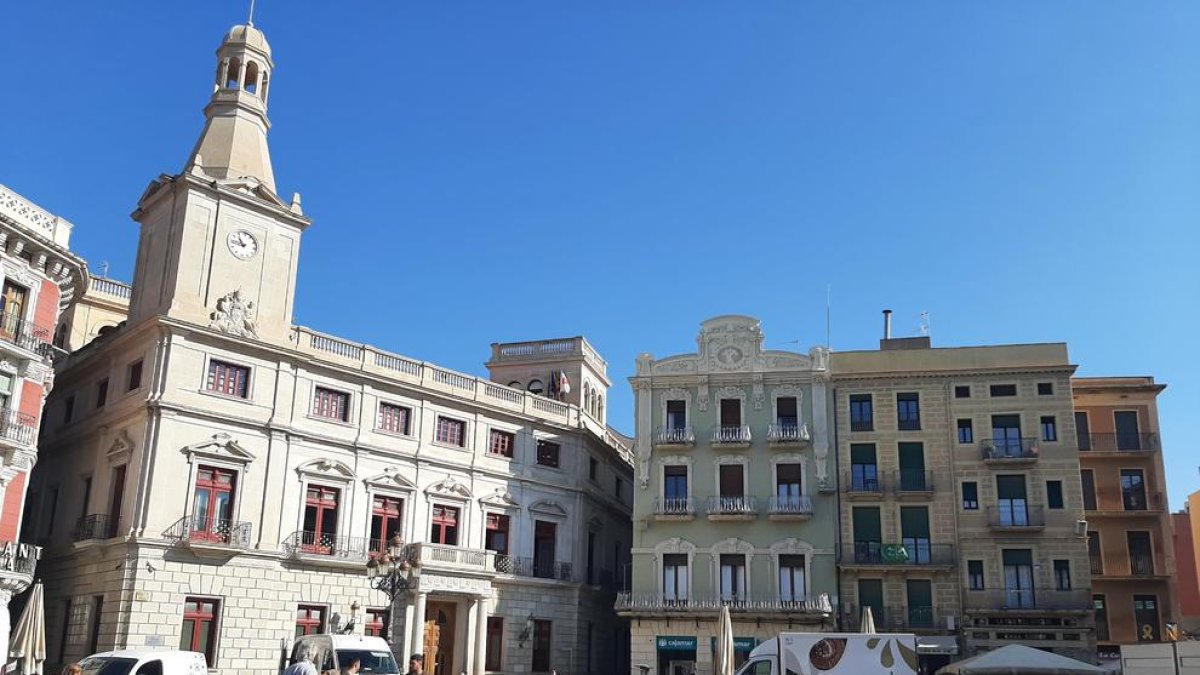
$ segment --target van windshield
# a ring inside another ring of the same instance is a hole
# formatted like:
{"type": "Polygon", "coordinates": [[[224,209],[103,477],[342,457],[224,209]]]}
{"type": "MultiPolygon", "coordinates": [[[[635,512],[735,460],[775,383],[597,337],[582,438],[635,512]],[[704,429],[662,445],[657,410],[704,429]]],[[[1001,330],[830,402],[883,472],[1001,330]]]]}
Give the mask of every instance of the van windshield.
{"type": "Polygon", "coordinates": [[[129,658],[105,657],[88,657],[79,662],[84,675],[128,675],[137,663],[137,659],[129,658]]]}
{"type": "Polygon", "coordinates": [[[388,651],[359,650],[337,649],[338,668],[343,671],[350,666],[355,659],[359,660],[361,667],[359,672],[364,674],[369,673],[375,673],[383,675],[393,674],[398,675],[399,670],[392,654],[388,651]]]}

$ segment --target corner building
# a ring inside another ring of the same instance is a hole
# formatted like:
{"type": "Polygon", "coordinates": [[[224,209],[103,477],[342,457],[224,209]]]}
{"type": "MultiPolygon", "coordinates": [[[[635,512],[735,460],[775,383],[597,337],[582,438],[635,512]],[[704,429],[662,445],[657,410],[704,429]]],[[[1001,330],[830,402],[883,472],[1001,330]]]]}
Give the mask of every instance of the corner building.
{"type": "Polygon", "coordinates": [[[387,636],[400,657],[423,651],[434,675],[550,672],[609,673],[625,669],[627,628],[612,611],[621,569],[628,563],[633,472],[628,442],[605,426],[606,363],[583,337],[493,345],[487,380],[291,324],[300,243],[309,223],[297,196],[279,199],[266,141],[268,97],[274,86],[274,62],[264,34],[252,26],[235,26],[222,42],[204,132],[180,174],[160,176],[147,187],[133,216],[142,227],[126,322],[109,326],[124,301],[122,286],[97,290],[102,311],[79,313],[88,326],[64,327],[64,334],[88,343],[63,360],[41,443],[47,458],[36,475],[38,527],[47,541],[42,572],[47,591],[48,660],[51,666],[111,648],[176,647],[204,652],[215,672],[277,672],[295,635],[350,630],[387,636]],[[416,566],[411,589],[392,605],[367,582],[367,563],[397,533],[407,544],[405,556],[416,566]]]}
{"type": "Polygon", "coordinates": [[[884,338],[878,350],[833,353],[841,506],[841,607],[843,629],[856,630],[863,607],[870,606],[879,629],[918,632],[922,667],[931,672],[947,662],[1007,644],[1027,644],[1091,662],[1095,657],[1091,605],[1091,583],[1070,379],[1075,367],[1068,362],[1065,343],[932,349],[929,338],[884,338]]]}
{"type": "Polygon", "coordinates": [[[1166,624],[1181,621],[1177,589],[1193,568],[1177,564],[1157,414],[1157,396],[1166,388],[1151,377],[1092,377],[1072,379],[1084,506],[1087,523],[1098,660],[1105,662],[1120,658],[1121,644],[1166,642],[1166,624]]]}
{"type": "Polygon", "coordinates": [[[808,354],[764,350],[761,324],[752,317],[732,315],[713,318],[701,323],[697,352],[656,359],[647,353],[639,356],[631,382],[635,395],[637,485],[635,491],[632,589],[618,598],[617,610],[631,622],[631,673],[646,665],[656,675],[711,674],[718,615],[722,605],[730,607],[738,664],[756,644],[785,630],[820,631],[833,626],[833,605],[837,600],[835,550],[837,508],[828,423],[828,351],[816,347],[808,354]]]}
{"type": "Polygon", "coordinates": [[[55,352],[52,346],[61,311],[89,281],[84,263],[68,250],[73,224],[34,204],[6,186],[0,184],[0,654],[7,656],[11,619],[8,604],[13,597],[27,591],[35,575],[43,535],[26,515],[26,496],[39,496],[29,491],[31,471],[38,461],[38,433],[42,420],[44,402],[54,383],[52,364],[55,352]]]}

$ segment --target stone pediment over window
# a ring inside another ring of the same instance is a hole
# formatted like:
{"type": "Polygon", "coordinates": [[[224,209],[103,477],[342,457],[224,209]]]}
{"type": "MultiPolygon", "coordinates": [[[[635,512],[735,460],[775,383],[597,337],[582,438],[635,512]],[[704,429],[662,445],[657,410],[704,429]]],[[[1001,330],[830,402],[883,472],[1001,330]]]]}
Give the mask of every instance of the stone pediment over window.
{"type": "Polygon", "coordinates": [[[182,452],[187,456],[190,464],[198,457],[242,464],[248,464],[256,459],[254,455],[244,448],[228,434],[220,433],[213,435],[211,439],[182,448],[182,452]]]}
{"type": "Polygon", "coordinates": [[[811,555],[814,551],[814,547],[805,541],[794,538],[786,538],[771,545],[770,549],[773,553],[780,554],[792,554],[811,555]]]}
{"type": "Polygon", "coordinates": [[[697,547],[691,541],[677,537],[672,537],[664,540],[655,545],[654,549],[657,555],[676,553],[683,553],[691,555],[695,554],[697,547]]]}
{"type": "Polygon", "coordinates": [[[537,501],[528,508],[531,512],[555,516],[566,517],[567,511],[556,501],[546,499],[537,501]]]}
{"type": "Polygon", "coordinates": [[[426,488],[425,493],[430,496],[436,497],[458,499],[471,499],[473,496],[469,488],[464,484],[448,474],[445,479],[431,485],[426,488]]]}
{"type": "Polygon", "coordinates": [[[514,509],[519,508],[520,504],[513,497],[509,491],[503,488],[496,488],[494,492],[490,493],[479,498],[480,503],[485,506],[506,509],[514,509]]]}
{"type": "Polygon", "coordinates": [[[414,483],[402,475],[398,470],[392,469],[387,469],[383,473],[364,479],[363,483],[369,487],[385,489],[409,491],[413,490],[417,487],[414,483]]]}
{"type": "Polygon", "coordinates": [[[719,541],[712,546],[711,551],[714,556],[722,554],[738,554],[753,555],[755,548],[753,544],[735,537],[731,537],[724,540],[719,541]]]}
{"type": "Polygon", "coordinates": [[[345,464],[337,460],[329,458],[323,458],[302,464],[296,468],[297,473],[304,477],[317,478],[327,480],[333,480],[347,482],[355,477],[354,472],[345,464]]]}
{"type": "Polygon", "coordinates": [[[134,443],[127,430],[123,429],[117,433],[109,447],[106,454],[108,459],[111,463],[122,463],[128,460],[134,448],[134,443]]]}

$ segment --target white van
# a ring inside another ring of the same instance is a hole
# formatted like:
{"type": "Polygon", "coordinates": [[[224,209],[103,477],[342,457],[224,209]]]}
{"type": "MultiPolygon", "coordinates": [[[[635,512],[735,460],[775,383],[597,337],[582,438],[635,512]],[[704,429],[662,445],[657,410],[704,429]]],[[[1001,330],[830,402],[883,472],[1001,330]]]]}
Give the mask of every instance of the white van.
{"type": "Polygon", "coordinates": [[[92,654],[79,662],[84,675],[207,675],[207,666],[204,653],[186,651],[121,650],[92,654]]]}
{"type": "Polygon", "coordinates": [[[807,633],[782,633],[758,645],[750,654],[737,675],[862,675],[870,673],[885,675],[916,675],[918,668],[915,634],[807,633]]]}
{"type": "Polygon", "coordinates": [[[304,647],[314,656],[313,661],[321,675],[336,675],[355,660],[360,660],[360,674],[399,675],[400,671],[387,642],[380,637],[349,634],[317,634],[298,637],[293,645],[291,663],[297,661],[304,647]]]}

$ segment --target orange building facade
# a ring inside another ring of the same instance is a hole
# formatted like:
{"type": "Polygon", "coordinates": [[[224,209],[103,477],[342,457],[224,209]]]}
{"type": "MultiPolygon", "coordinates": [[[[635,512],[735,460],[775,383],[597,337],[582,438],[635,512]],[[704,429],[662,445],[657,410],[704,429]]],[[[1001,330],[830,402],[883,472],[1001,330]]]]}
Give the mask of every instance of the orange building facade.
{"type": "Polygon", "coordinates": [[[1156,398],[1165,387],[1149,377],[1109,377],[1103,378],[1075,378],[1072,382],[1082,488],[1090,558],[1098,656],[1103,662],[1119,651],[1119,645],[1166,641],[1168,625],[1179,622],[1175,550],[1166,491],[1156,398]]]}

